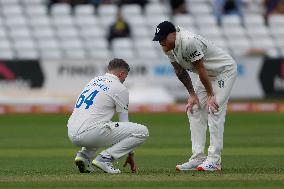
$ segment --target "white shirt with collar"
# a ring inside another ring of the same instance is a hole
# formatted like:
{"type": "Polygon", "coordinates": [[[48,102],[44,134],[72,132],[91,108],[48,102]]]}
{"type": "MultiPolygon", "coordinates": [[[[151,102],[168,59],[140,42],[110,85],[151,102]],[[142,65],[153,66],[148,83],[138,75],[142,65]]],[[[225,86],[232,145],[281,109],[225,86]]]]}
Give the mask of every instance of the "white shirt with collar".
{"type": "Polygon", "coordinates": [[[92,125],[111,121],[112,118],[115,112],[121,113],[120,112],[128,113],[129,95],[128,89],[120,82],[119,77],[109,73],[104,74],[106,75],[96,77],[89,82],[82,91],[77,100],[72,114],[68,121],[68,127],[71,125],[77,127],[84,125],[92,125]]]}
{"type": "Polygon", "coordinates": [[[194,62],[203,58],[204,60],[204,66],[208,73],[209,77],[215,78],[220,75],[225,74],[231,71],[236,69],[236,64],[231,56],[213,43],[199,35],[194,34],[181,28],[182,27],[177,27],[175,46],[175,48],[169,52],[167,54],[171,62],[176,62],[182,66],[183,68],[192,72],[197,73],[193,66],[194,62]]]}

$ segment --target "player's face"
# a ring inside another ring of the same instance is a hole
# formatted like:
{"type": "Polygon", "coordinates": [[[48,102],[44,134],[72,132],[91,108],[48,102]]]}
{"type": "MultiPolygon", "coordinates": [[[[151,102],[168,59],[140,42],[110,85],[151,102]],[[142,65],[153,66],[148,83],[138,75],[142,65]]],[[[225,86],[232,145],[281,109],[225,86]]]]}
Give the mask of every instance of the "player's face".
{"type": "Polygon", "coordinates": [[[166,38],[165,38],[160,41],[159,42],[164,52],[166,53],[171,50],[174,49],[175,45],[175,35],[176,37],[175,33],[172,33],[168,34],[166,38]]]}

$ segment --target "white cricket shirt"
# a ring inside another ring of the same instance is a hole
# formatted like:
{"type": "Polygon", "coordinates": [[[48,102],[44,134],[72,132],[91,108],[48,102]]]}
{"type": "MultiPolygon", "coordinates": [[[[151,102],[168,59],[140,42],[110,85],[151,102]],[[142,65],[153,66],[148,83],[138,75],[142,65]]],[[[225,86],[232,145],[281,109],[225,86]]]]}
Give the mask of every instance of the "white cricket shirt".
{"type": "Polygon", "coordinates": [[[106,75],[96,77],[89,82],[85,87],[79,96],[77,100],[72,114],[68,121],[68,126],[73,126],[79,127],[84,124],[85,125],[92,125],[97,123],[108,122],[111,120],[115,112],[128,112],[129,97],[129,93],[127,88],[121,83],[117,76],[113,75],[109,73],[104,74],[106,75]]]}
{"type": "Polygon", "coordinates": [[[183,68],[192,72],[197,73],[193,66],[194,62],[203,58],[204,60],[204,65],[207,72],[209,76],[215,78],[232,70],[236,68],[236,64],[231,56],[223,50],[215,45],[213,43],[199,35],[194,34],[181,28],[182,27],[177,27],[175,46],[175,48],[169,52],[167,54],[171,62],[176,62],[182,66],[183,68]]]}

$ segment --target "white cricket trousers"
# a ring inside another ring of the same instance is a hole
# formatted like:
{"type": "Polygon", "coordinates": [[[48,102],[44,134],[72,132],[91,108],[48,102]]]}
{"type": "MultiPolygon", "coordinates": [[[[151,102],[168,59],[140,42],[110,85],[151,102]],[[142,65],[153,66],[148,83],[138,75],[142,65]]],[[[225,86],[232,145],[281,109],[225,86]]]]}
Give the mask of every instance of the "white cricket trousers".
{"type": "Polygon", "coordinates": [[[80,152],[86,155],[90,160],[94,159],[96,151],[100,148],[113,145],[100,153],[103,155],[111,155],[114,159],[118,159],[128,153],[134,150],[134,148],[138,146],[145,141],[149,134],[148,130],[146,126],[130,122],[108,122],[106,123],[90,125],[85,125],[82,127],[77,127],[73,125],[68,125],[68,136],[72,143],[82,148],[80,152]]]}
{"type": "Polygon", "coordinates": [[[193,108],[193,115],[189,112],[187,113],[189,118],[190,127],[190,131],[192,146],[192,158],[201,158],[205,157],[204,151],[206,140],[206,134],[207,126],[209,127],[210,139],[210,145],[208,149],[208,154],[207,159],[215,163],[221,163],[221,152],[223,148],[223,136],[225,119],[228,100],[234,83],[236,79],[237,74],[236,66],[231,72],[223,76],[218,77],[218,79],[210,80],[215,94],[216,100],[219,106],[219,111],[213,114],[209,114],[206,108],[207,93],[203,85],[198,78],[197,82],[195,86],[195,91],[199,99],[201,108],[199,110],[196,105],[193,108]]]}

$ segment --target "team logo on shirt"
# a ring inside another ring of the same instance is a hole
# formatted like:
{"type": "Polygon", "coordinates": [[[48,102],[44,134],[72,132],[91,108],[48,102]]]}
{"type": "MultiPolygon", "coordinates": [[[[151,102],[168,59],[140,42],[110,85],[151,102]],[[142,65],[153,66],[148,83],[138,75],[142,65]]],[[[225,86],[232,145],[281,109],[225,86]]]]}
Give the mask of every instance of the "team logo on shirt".
{"type": "Polygon", "coordinates": [[[196,50],[197,51],[195,51],[192,53],[190,55],[191,58],[194,58],[201,55],[201,53],[196,50]]]}
{"type": "Polygon", "coordinates": [[[126,110],[128,110],[128,103],[125,108],[124,106],[125,111],[126,110]]]}
{"type": "Polygon", "coordinates": [[[182,58],[186,61],[189,62],[191,60],[187,57],[183,56],[182,58]]]}
{"type": "Polygon", "coordinates": [[[223,80],[219,80],[218,82],[219,88],[224,88],[224,81],[223,80]]]}

